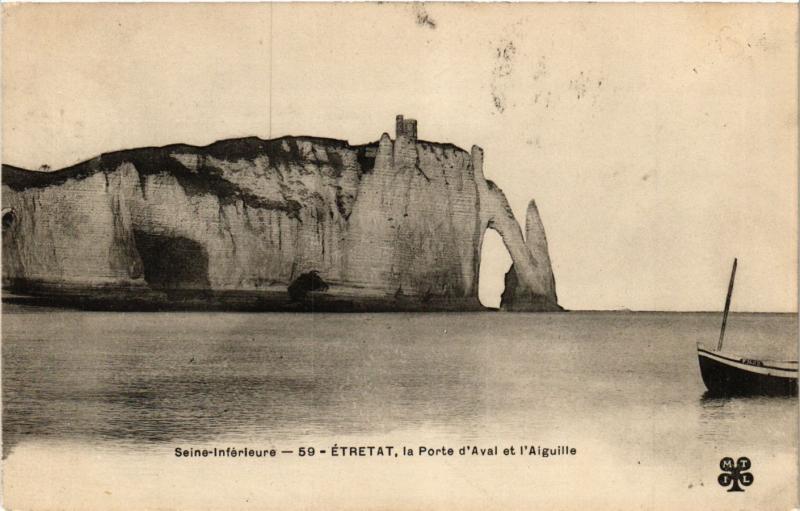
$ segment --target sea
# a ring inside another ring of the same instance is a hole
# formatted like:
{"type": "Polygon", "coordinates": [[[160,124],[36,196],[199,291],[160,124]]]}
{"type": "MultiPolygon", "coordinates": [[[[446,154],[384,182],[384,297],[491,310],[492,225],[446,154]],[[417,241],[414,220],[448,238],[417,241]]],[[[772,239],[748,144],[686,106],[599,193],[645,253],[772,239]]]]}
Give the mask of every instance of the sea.
{"type": "MultiPolygon", "coordinates": [[[[716,346],[722,314],[637,312],[340,314],[187,312],[149,313],[90,312],[4,305],[2,320],[2,416],[4,504],[5,509],[726,509],[787,510],[797,505],[798,401],[787,397],[714,398],[706,395],[697,362],[696,343],[716,346]],[[748,457],[752,483],[739,492],[720,484],[721,460],[748,457]]],[[[798,315],[732,313],[728,321],[724,349],[760,358],[797,361],[798,315]]]]}

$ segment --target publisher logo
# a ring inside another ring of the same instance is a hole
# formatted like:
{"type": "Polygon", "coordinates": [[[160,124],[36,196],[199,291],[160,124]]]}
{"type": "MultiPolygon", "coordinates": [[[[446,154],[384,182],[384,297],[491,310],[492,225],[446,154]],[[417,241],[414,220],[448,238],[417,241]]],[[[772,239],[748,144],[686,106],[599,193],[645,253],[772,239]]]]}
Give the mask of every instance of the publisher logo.
{"type": "Polygon", "coordinates": [[[718,481],[721,486],[726,487],[730,486],[729,492],[741,492],[745,491],[741,486],[750,486],[754,479],[752,474],[746,471],[751,468],[752,464],[749,458],[745,457],[740,457],[735,463],[732,457],[726,457],[721,460],[719,465],[723,473],[718,476],[718,481]]]}

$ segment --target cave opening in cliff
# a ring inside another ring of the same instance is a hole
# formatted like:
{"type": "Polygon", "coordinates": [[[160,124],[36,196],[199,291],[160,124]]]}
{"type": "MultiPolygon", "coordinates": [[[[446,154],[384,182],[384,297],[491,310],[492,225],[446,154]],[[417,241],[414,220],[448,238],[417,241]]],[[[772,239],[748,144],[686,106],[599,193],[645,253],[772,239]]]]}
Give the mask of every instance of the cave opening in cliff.
{"type": "Polygon", "coordinates": [[[139,230],[134,230],[135,243],[144,267],[144,279],[152,289],[167,291],[205,291],[210,289],[208,270],[208,255],[206,249],[196,241],[180,236],[171,236],[149,233],[139,230]]]}
{"type": "Polygon", "coordinates": [[[9,229],[15,225],[17,218],[15,210],[11,208],[4,208],[2,211],[2,228],[4,231],[9,229]]]}
{"type": "Polygon", "coordinates": [[[505,274],[509,270],[512,260],[499,234],[494,229],[487,229],[484,234],[480,257],[478,298],[484,307],[500,308],[501,296],[504,289],[504,282],[505,274]]]}

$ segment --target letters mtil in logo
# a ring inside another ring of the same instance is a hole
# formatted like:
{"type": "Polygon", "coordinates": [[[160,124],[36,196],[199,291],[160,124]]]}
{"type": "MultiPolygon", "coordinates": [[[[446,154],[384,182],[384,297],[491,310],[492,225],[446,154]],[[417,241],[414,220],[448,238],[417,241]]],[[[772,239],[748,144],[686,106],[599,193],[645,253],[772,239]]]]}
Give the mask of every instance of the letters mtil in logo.
{"type": "Polygon", "coordinates": [[[724,472],[718,476],[718,483],[724,487],[732,486],[727,492],[741,492],[745,491],[741,486],[750,486],[754,479],[752,474],[746,471],[751,468],[752,464],[749,458],[745,457],[741,457],[734,463],[733,457],[725,457],[720,462],[720,469],[724,472]]]}

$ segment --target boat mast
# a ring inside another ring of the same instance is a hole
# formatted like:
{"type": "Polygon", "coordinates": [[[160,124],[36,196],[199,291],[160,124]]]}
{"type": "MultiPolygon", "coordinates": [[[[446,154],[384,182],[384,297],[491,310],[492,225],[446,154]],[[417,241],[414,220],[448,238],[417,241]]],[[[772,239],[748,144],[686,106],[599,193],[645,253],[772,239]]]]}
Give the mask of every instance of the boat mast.
{"type": "Polygon", "coordinates": [[[737,260],[735,257],[733,264],[730,280],[725,303],[723,318],[720,335],[717,348],[717,352],[721,350],[723,343],[724,335],[726,327],[727,318],[730,306],[732,293],[733,289],[735,276],[737,267],[737,260]]]}

